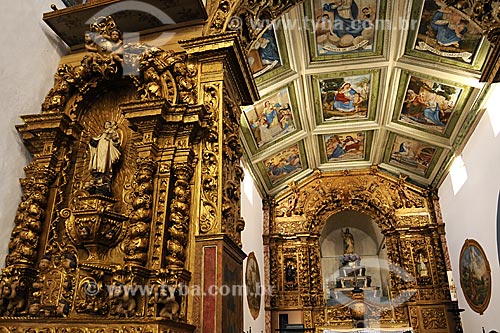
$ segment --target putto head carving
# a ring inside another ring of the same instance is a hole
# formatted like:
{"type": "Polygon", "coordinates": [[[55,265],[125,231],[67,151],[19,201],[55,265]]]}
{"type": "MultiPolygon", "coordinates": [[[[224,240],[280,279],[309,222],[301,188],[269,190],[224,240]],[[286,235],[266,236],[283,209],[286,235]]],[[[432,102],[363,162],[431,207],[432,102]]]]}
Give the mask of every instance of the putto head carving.
{"type": "Polygon", "coordinates": [[[90,25],[90,31],[85,33],[85,47],[89,52],[98,54],[99,59],[94,59],[92,60],[98,64],[98,60],[110,61],[110,63],[123,63],[123,46],[122,33],[117,27],[115,22],[112,17],[108,16],[109,17],[100,17],[95,20],[95,22],[90,25]]]}

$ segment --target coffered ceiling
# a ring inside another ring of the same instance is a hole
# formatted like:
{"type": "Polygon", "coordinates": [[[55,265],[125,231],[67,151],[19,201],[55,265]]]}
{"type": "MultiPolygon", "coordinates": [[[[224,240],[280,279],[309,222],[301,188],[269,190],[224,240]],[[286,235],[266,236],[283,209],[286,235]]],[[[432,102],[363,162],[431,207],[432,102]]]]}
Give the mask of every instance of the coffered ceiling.
{"type": "Polygon", "coordinates": [[[402,1],[348,0],[333,2],[322,0],[306,0],[303,5],[297,7],[273,24],[253,46],[248,59],[254,73],[262,99],[252,106],[242,108],[242,140],[245,147],[246,163],[261,191],[268,194],[274,194],[287,187],[290,182],[302,179],[317,169],[326,171],[366,168],[376,164],[382,170],[395,175],[406,174],[409,180],[422,186],[438,186],[455,154],[459,152],[482,112],[481,106],[488,93],[488,86],[478,81],[490,47],[475,24],[469,20],[467,14],[435,0],[402,1]]]}

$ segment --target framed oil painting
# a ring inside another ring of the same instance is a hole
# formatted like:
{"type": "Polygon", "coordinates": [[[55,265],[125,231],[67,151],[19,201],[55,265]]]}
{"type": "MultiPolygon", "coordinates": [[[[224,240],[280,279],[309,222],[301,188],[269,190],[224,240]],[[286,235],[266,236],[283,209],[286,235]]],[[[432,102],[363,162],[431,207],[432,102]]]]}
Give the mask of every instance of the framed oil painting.
{"type": "Polygon", "coordinates": [[[373,120],[375,116],[377,97],[379,89],[378,82],[380,82],[380,70],[372,70],[370,71],[353,71],[317,76],[312,76],[313,94],[315,102],[316,118],[318,124],[358,119],[361,120],[373,120]]]}
{"type": "Polygon", "coordinates": [[[397,122],[429,133],[433,133],[445,137],[449,137],[453,131],[465,105],[472,92],[472,88],[441,80],[428,76],[402,71],[397,99],[401,103],[395,107],[400,110],[394,113],[392,120],[397,122]]]}
{"type": "Polygon", "coordinates": [[[379,21],[385,21],[385,15],[389,1],[363,0],[333,1],[323,0],[312,0],[305,8],[307,18],[310,18],[309,34],[310,53],[312,60],[338,60],[362,56],[381,55],[382,49],[384,28],[380,26],[379,21]]]}
{"type": "Polygon", "coordinates": [[[258,316],[260,311],[262,290],[261,284],[259,267],[254,252],[251,252],[248,256],[246,265],[245,276],[245,281],[247,296],[247,303],[251,314],[254,320],[256,320],[258,316]]]}
{"type": "Polygon", "coordinates": [[[288,55],[286,51],[285,37],[283,27],[279,19],[276,23],[268,27],[259,39],[254,42],[250,49],[247,57],[250,68],[257,83],[258,84],[273,78],[290,69],[288,55]]]}
{"type": "Polygon", "coordinates": [[[467,302],[472,310],[482,315],[488,306],[491,296],[491,273],[490,266],[484,251],[478,242],[471,239],[467,239],[464,244],[461,250],[459,267],[460,273],[460,282],[463,293],[467,302]]]}
{"type": "Polygon", "coordinates": [[[250,149],[253,153],[264,147],[277,142],[288,135],[300,129],[300,123],[298,119],[297,107],[295,101],[295,91],[293,85],[289,85],[264,97],[263,99],[251,106],[243,108],[243,115],[245,120],[242,124],[242,130],[249,145],[250,149]]]}
{"type": "Polygon", "coordinates": [[[271,187],[281,183],[292,176],[307,168],[305,161],[305,155],[302,142],[288,147],[265,159],[258,164],[261,173],[267,175],[266,184],[271,187]]]}
{"type": "Polygon", "coordinates": [[[417,56],[426,59],[475,70],[480,70],[485,60],[488,46],[481,33],[481,29],[478,25],[474,23],[470,16],[471,8],[463,9],[466,11],[461,11],[455,7],[446,5],[444,1],[436,0],[420,0],[413,2],[410,31],[406,46],[407,54],[417,56]]]}
{"type": "Polygon", "coordinates": [[[442,149],[426,143],[417,140],[394,134],[391,134],[389,141],[389,151],[385,158],[386,162],[393,165],[407,170],[423,177],[428,177],[428,176],[442,149]]]}
{"type": "Polygon", "coordinates": [[[322,148],[321,153],[321,159],[323,163],[330,162],[359,161],[368,160],[370,151],[373,134],[373,131],[359,131],[355,132],[326,134],[319,137],[319,143],[322,148]]]}

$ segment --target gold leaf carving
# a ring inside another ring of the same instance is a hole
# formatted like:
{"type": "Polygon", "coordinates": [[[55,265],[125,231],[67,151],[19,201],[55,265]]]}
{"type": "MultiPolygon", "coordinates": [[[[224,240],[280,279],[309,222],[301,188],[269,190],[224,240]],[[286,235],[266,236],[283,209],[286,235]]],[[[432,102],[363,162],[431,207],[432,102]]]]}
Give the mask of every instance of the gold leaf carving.
{"type": "Polygon", "coordinates": [[[447,325],[446,314],[443,308],[421,308],[421,312],[423,320],[422,319],[424,329],[429,329],[427,330],[436,329],[448,329],[447,325]]]}
{"type": "Polygon", "coordinates": [[[218,154],[219,150],[219,136],[218,131],[219,127],[218,120],[219,122],[218,114],[220,99],[219,95],[220,93],[218,84],[208,84],[203,87],[204,93],[204,103],[207,108],[207,120],[208,134],[205,140],[202,151],[202,169],[201,198],[200,231],[203,233],[208,233],[214,228],[217,222],[216,219],[217,211],[218,195],[217,191],[219,175],[218,176],[219,168],[218,154]]]}

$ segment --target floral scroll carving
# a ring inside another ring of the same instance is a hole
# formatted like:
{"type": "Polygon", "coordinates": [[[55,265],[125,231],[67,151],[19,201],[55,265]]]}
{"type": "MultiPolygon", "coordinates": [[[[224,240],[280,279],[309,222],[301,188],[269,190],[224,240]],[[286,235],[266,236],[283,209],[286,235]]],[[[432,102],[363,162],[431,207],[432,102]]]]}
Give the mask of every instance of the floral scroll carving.
{"type": "Polygon", "coordinates": [[[226,167],[223,170],[224,187],[223,192],[222,214],[224,217],[223,228],[238,245],[241,246],[241,233],[244,229],[245,225],[243,218],[241,216],[240,202],[241,198],[241,183],[243,180],[244,173],[243,169],[240,165],[240,161],[243,154],[243,150],[240,143],[239,132],[239,120],[241,116],[240,108],[236,106],[236,103],[229,98],[226,91],[225,96],[224,120],[223,123],[224,136],[226,141],[223,147],[223,163],[226,167]]]}
{"type": "Polygon", "coordinates": [[[218,132],[219,126],[219,118],[218,111],[220,104],[220,88],[218,84],[208,84],[203,87],[204,93],[204,104],[207,110],[207,136],[203,144],[202,159],[202,190],[201,194],[202,198],[201,204],[200,229],[201,233],[208,233],[216,226],[216,214],[218,199],[218,194],[217,190],[219,178],[218,172],[219,136],[218,132]]]}
{"type": "Polygon", "coordinates": [[[165,51],[159,48],[140,46],[134,46],[134,54],[140,53],[139,61],[139,76],[132,76],[137,87],[141,100],[145,100],[157,98],[164,98],[172,104],[176,104],[183,103],[192,105],[197,102],[197,87],[196,82],[197,68],[194,63],[189,63],[186,54],[178,53],[171,51],[165,51]]]}

